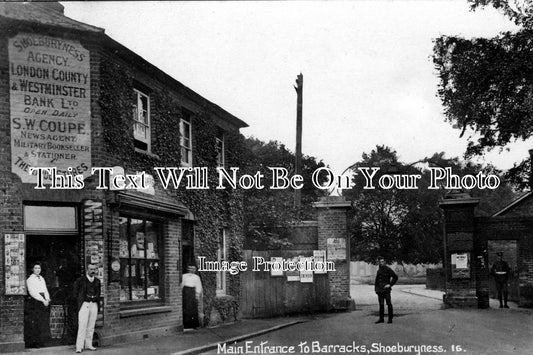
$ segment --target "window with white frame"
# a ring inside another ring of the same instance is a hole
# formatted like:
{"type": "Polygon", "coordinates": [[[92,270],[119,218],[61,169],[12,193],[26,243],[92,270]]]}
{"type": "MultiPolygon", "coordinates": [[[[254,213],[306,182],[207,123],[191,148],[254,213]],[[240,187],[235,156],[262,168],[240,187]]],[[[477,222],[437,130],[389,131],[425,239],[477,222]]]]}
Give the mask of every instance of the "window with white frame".
{"type": "MultiPolygon", "coordinates": [[[[218,242],[217,257],[217,261],[220,263],[227,260],[227,256],[226,231],[225,229],[221,229],[219,235],[218,242]]],[[[216,294],[217,296],[226,294],[226,275],[225,271],[218,271],[216,276],[216,294]]]]}
{"type": "Polygon", "coordinates": [[[216,138],[216,142],[217,162],[217,166],[220,167],[224,167],[225,162],[224,149],[224,135],[222,130],[218,129],[216,138]]]}
{"type": "Polygon", "coordinates": [[[150,151],[150,109],[149,104],[150,100],[148,95],[134,88],[135,98],[134,107],[133,111],[134,129],[134,141],[135,147],[146,151],[150,151]]]}
{"type": "Polygon", "coordinates": [[[183,116],[180,120],[180,124],[179,128],[180,132],[181,161],[183,166],[192,166],[192,138],[191,121],[191,117],[190,113],[184,110],[183,116]]]}

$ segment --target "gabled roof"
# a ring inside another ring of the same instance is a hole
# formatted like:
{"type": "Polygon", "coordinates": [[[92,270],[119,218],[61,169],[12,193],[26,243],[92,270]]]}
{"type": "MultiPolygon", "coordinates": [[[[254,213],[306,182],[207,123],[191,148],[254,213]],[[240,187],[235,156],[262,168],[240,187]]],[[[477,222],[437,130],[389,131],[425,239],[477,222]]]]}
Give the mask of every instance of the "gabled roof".
{"type": "Polygon", "coordinates": [[[74,30],[98,33],[104,33],[103,29],[93,26],[85,24],[69,18],[62,14],[61,10],[63,6],[58,3],[42,2],[44,3],[34,2],[2,2],[0,5],[0,17],[4,17],[8,19],[31,22],[49,26],[65,28],[74,30]]]}
{"type": "Polygon", "coordinates": [[[221,118],[240,128],[248,127],[248,124],[230,113],[216,104],[208,100],[163,71],[136,53],[132,51],[120,43],[108,36],[104,34],[104,45],[111,49],[116,55],[121,56],[124,60],[137,63],[148,73],[186,97],[200,106],[204,106],[211,109],[221,118]]]}
{"type": "Polygon", "coordinates": [[[85,24],[69,18],[63,14],[64,6],[55,1],[31,2],[0,2],[0,24],[4,17],[7,20],[34,23],[47,26],[90,33],[101,36],[103,45],[113,49],[116,53],[129,60],[133,60],[140,64],[144,69],[159,80],[165,83],[181,94],[187,97],[201,106],[206,106],[212,110],[223,119],[240,128],[248,127],[248,124],[184,85],[157,67],[123,45],[105,34],[105,30],[101,28],[85,24]]]}
{"type": "Polygon", "coordinates": [[[496,217],[502,215],[516,206],[529,197],[533,195],[533,192],[530,191],[530,192],[525,193],[514,201],[499,211],[493,214],[492,217],[496,217]]]}

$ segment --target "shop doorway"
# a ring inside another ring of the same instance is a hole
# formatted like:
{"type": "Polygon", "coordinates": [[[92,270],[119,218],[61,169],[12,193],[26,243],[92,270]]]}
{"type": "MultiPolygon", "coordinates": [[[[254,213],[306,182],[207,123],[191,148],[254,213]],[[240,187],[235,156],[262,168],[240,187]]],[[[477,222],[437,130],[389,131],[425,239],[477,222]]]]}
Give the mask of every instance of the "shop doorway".
{"type": "MultiPolygon", "coordinates": [[[[76,301],[73,295],[73,283],[81,274],[82,269],[81,250],[81,242],[78,234],[70,235],[27,235],[27,276],[32,273],[31,266],[34,261],[41,261],[41,275],[45,280],[50,295],[51,301],[49,308],[50,312],[50,335],[43,346],[52,346],[70,344],[74,344],[77,330],[77,310],[76,301]]],[[[29,323],[31,318],[27,311],[29,307],[25,307],[25,344],[33,344],[29,323]]]]}

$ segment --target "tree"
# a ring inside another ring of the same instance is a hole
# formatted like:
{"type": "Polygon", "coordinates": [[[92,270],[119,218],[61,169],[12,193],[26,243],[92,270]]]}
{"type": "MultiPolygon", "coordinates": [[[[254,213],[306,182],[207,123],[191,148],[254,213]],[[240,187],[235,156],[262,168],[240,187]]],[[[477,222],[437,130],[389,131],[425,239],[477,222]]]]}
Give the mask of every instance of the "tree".
{"type": "Polygon", "coordinates": [[[510,183],[506,180],[505,175],[502,171],[490,164],[486,165],[477,164],[470,161],[463,161],[457,157],[449,158],[444,158],[445,152],[433,154],[431,157],[422,159],[422,161],[431,162],[434,166],[447,167],[451,167],[453,172],[459,176],[463,176],[467,174],[476,175],[480,172],[486,175],[497,175],[500,181],[500,185],[496,190],[475,188],[468,191],[472,197],[480,199],[479,203],[476,207],[475,212],[476,216],[490,216],[503,208],[513,201],[517,196],[510,183]]]}
{"type": "Polygon", "coordinates": [[[533,9],[531,0],[514,0],[510,1],[506,0],[468,0],[473,10],[479,7],[483,7],[490,5],[499,10],[505,15],[515,22],[515,24],[524,26],[526,28],[533,28],[533,9]]]}
{"type": "MultiPolygon", "coordinates": [[[[504,149],[512,141],[529,139],[533,133],[533,62],[531,58],[533,51],[533,9],[530,1],[523,1],[521,6],[516,6],[514,1],[488,0],[470,0],[472,9],[491,5],[500,10],[522,28],[515,33],[505,32],[491,39],[481,38],[466,39],[454,36],[443,36],[435,40],[433,60],[440,79],[438,93],[443,103],[446,119],[455,126],[461,129],[461,137],[470,129],[469,142],[465,154],[467,158],[477,155],[482,155],[484,151],[496,148],[504,149]]],[[[529,166],[529,158],[510,170],[507,177],[521,188],[525,186],[525,171],[529,166]]]]}
{"type": "MultiPolygon", "coordinates": [[[[353,259],[374,262],[379,254],[389,260],[404,263],[436,263],[441,261],[443,232],[442,227],[442,212],[437,202],[449,191],[442,189],[429,189],[430,181],[430,171],[423,165],[430,165],[434,167],[451,167],[454,174],[461,176],[468,174],[475,175],[479,172],[502,175],[493,167],[464,162],[457,158],[444,158],[444,153],[436,153],[415,163],[406,164],[399,161],[396,151],[387,146],[378,146],[369,153],[364,153],[361,160],[352,166],[355,172],[353,188],[344,193],[352,202],[354,208],[351,226],[351,250],[353,259]],[[384,189],[377,187],[373,189],[364,189],[366,179],[357,169],[375,167],[380,168],[372,180],[377,181],[382,175],[421,175],[415,189],[402,189],[398,188],[384,189]]],[[[502,208],[515,197],[512,190],[505,182],[497,190],[479,189],[470,190],[472,195],[481,199],[477,211],[478,215],[490,215],[502,208]]]]}
{"type": "MultiPolygon", "coordinates": [[[[436,190],[428,190],[424,181],[415,189],[365,189],[365,180],[362,174],[358,173],[354,178],[354,184],[352,189],[348,190],[345,194],[352,201],[354,213],[351,229],[353,233],[351,241],[352,257],[358,260],[374,262],[377,256],[381,255],[390,261],[419,263],[440,261],[442,235],[440,211],[437,204],[440,191],[436,190]]],[[[396,172],[404,174],[414,174],[419,172],[416,168],[399,162],[397,154],[393,149],[385,146],[377,146],[376,149],[362,155],[362,159],[353,166],[355,173],[358,168],[369,167],[376,167],[380,169],[374,177],[375,181],[385,174],[396,172]]]]}
{"type": "Polygon", "coordinates": [[[302,156],[302,176],[305,182],[301,191],[302,201],[302,207],[299,211],[294,208],[294,190],[290,188],[277,190],[269,188],[272,181],[272,172],[269,167],[279,167],[287,169],[291,177],[294,173],[295,155],[282,144],[276,141],[271,141],[267,143],[252,137],[244,140],[245,149],[244,153],[245,157],[241,160],[244,164],[243,171],[253,175],[258,172],[264,175],[264,189],[257,189],[253,188],[245,191],[244,195],[245,223],[245,234],[248,248],[271,248],[282,247],[290,243],[287,238],[287,227],[290,222],[313,218],[314,214],[311,203],[317,201],[325,192],[311,185],[311,176],[315,170],[326,165],[321,161],[317,161],[315,157],[307,156],[302,156]]]}

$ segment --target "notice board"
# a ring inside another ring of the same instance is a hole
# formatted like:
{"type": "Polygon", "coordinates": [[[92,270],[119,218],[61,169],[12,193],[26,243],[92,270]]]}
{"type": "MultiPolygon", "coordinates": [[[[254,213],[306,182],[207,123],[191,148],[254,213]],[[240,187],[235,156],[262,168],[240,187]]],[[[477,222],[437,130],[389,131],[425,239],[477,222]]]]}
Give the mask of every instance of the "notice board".
{"type": "Polygon", "coordinates": [[[5,248],[4,252],[5,268],[5,280],[6,288],[5,295],[26,295],[26,274],[25,245],[25,233],[9,233],[4,235],[4,244],[5,248]]]}

